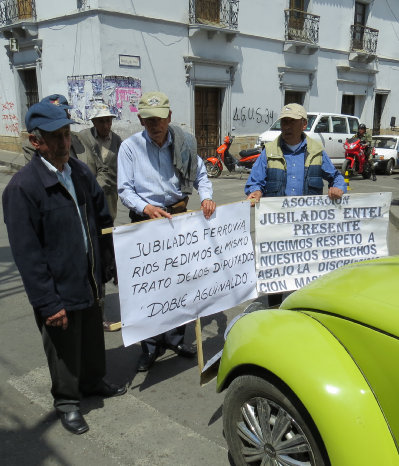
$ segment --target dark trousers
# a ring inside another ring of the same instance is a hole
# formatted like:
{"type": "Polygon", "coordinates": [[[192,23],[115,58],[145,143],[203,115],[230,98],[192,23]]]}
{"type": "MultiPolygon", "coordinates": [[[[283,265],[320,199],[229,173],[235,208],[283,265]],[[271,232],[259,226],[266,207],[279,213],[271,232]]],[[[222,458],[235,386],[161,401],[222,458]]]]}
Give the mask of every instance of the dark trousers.
{"type": "Polygon", "coordinates": [[[283,294],[281,293],[278,293],[274,294],[269,294],[268,297],[268,301],[269,307],[278,306],[282,303],[283,298],[283,294]]]}
{"type": "MultiPolygon", "coordinates": [[[[177,328],[168,331],[162,334],[157,335],[142,341],[141,345],[143,353],[153,353],[156,351],[162,351],[162,349],[172,346],[176,346],[183,343],[186,325],[182,325],[177,328]]],[[[188,196],[181,201],[173,205],[166,208],[165,210],[171,214],[182,213],[187,211],[188,196]]],[[[130,209],[129,214],[132,223],[137,223],[150,218],[147,216],[140,216],[130,209]]]]}
{"type": "Polygon", "coordinates": [[[105,374],[105,345],[101,311],[97,304],[92,307],[83,310],[67,312],[68,322],[68,327],[65,331],[60,327],[53,327],[45,325],[46,319],[36,314],[36,322],[41,333],[52,382],[51,392],[54,399],[54,407],[60,411],[67,412],[79,409],[80,400],[83,394],[88,394],[103,378],[105,374]]]}
{"type": "Polygon", "coordinates": [[[172,346],[174,347],[178,345],[183,343],[186,325],[183,325],[176,328],[155,336],[142,341],[141,343],[142,351],[146,353],[153,353],[156,351],[161,351],[165,348],[172,346]]]}

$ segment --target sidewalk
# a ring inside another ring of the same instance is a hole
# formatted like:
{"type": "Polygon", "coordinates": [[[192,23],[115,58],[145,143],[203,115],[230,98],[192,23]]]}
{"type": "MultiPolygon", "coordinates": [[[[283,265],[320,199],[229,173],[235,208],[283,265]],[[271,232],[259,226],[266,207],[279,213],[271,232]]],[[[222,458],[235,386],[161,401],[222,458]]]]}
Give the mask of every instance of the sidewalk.
{"type": "MultiPolygon", "coordinates": [[[[13,169],[17,170],[25,165],[25,159],[23,154],[8,151],[0,150],[0,165],[7,166],[13,169]]],[[[393,225],[399,229],[399,198],[395,199],[395,194],[392,200],[390,211],[390,220],[393,225]]]]}

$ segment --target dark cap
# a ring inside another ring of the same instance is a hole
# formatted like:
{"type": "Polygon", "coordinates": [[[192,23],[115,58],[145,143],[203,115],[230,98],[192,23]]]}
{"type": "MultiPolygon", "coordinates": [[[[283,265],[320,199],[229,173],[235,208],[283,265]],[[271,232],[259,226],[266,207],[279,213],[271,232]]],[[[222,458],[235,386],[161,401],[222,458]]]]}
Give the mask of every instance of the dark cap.
{"type": "Polygon", "coordinates": [[[72,109],[73,107],[69,105],[68,101],[65,96],[64,96],[60,94],[53,94],[43,98],[40,102],[43,103],[50,103],[54,105],[56,105],[64,109],[72,109]]]}
{"type": "Polygon", "coordinates": [[[28,133],[35,129],[43,130],[49,132],[55,131],[62,127],[63,127],[77,122],[68,118],[65,110],[60,106],[54,105],[48,102],[39,102],[30,107],[25,117],[25,123],[28,133]]]}
{"type": "Polygon", "coordinates": [[[362,129],[366,130],[367,129],[365,123],[364,125],[363,123],[359,125],[358,129],[362,129]]]}

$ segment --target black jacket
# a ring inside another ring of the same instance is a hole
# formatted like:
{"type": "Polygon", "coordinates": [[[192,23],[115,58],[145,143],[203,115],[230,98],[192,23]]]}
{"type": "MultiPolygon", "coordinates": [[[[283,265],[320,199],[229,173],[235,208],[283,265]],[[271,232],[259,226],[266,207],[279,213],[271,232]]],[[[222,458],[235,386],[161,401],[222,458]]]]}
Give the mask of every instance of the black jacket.
{"type": "Polygon", "coordinates": [[[72,170],[72,177],[80,210],[88,241],[88,252],[86,253],[80,218],[74,200],[58,179],[42,162],[36,152],[30,162],[14,175],[3,194],[3,210],[13,256],[22,277],[28,297],[35,311],[44,316],[50,316],[64,309],[68,311],[79,310],[89,307],[101,296],[102,271],[101,266],[101,254],[113,259],[112,234],[101,235],[101,229],[113,226],[102,191],[88,167],[77,159],[69,158],[69,164],[72,170]],[[94,283],[94,297],[90,282],[94,283]]]}

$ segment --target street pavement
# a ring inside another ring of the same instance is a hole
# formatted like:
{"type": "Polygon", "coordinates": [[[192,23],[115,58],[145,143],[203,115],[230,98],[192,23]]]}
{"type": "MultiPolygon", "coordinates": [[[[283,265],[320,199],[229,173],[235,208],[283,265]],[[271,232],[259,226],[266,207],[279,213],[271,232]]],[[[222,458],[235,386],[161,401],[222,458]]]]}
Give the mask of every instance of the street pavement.
{"type": "MultiPolygon", "coordinates": [[[[107,353],[108,380],[128,384],[128,392],[125,396],[105,400],[95,397],[82,401],[82,410],[90,427],[90,431],[81,436],[75,436],[65,431],[55,416],[49,391],[50,380],[39,333],[18,272],[12,259],[4,223],[0,221],[0,291],[2,324],[0,328],[1,353],[0,360],[0,463],[9,466],[31,465],[94,466],[132,465],[147,466],[198,466],[204,464],[215,466],[226,466],[230,464],[222,429],[222,412],[223,394],[216,394],[214,381],[202,387],[199,382],[199,373],[196,361],[177,357],[169,350],[157,361],[149,373],[136,373],[135,368],[141,351],[138,344],[124,348],[120,332],[105,333],[107,353]]],[[[392,191],[393,196],[388,237],[390,254],[399,254],[399,171],[390,176],[379,176],[376,182],[359,179],[350,180],[352,192],[392,191]]],[[[204,357],[205,361],[222,348],[224,331],[228,322],[246,307],[247,302],[233,309],[202,319],[204,357]]],[[[227,175],[224,171],[220,178],[213,180],[215,199],[218,205],[242,200],[246,174],[227,175]]],[[[1,195],[12,174],[24,163],[23,155],[0,151],[0,191],[1,195]]],[[[108,319],[119,318],[118,288],[107,284],[106,311],[108,319]]],[[[129,223],[127,210],[119,203],[116,225],[129,223]]],[[[195,343],[194,324],[188,324],[186,342],[195,343]]],[[[194,210],[199,208],[199,197],[193,194],[189,207],[194,210]]]]}

